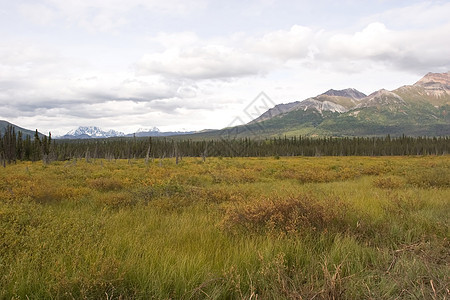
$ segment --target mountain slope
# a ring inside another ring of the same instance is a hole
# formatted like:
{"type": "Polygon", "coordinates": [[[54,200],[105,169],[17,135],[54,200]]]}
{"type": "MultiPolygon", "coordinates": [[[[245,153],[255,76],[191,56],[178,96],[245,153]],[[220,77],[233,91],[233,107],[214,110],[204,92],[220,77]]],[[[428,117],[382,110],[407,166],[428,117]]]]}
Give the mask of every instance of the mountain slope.
{"type": "Polygon", "coordinates": [[[356,89],[349,88],[342,90],[334,90],[332,89],[320,95],[302,101],[298,101],[285,104],[280,104],[270,109],[259,117],[249,123],[255,123],[265,121],[280,115],[295,111],[301,110],[305,111],[311,109],[316,110],[321,113],[325,111],[342,113],[347,111],[358,103],[360,98],[361,99],[366,96],[366,95],[356,90],[356,89]]]}
{"type": "MultiPolygon", "coordinates": [[[[17,134],[20,130],[22,133],[23,138],[25,138],[26,135],[28,135],[32,138],[34,137],[35,131],[23,128],[11,123],[4,120],[0,120],[0,134],[2,135],[5,133],[7,126],[12,126],[17,134]]],[[[41,137],[45,136],[41,133],[39,133],[39,136],[41,137]]]]}

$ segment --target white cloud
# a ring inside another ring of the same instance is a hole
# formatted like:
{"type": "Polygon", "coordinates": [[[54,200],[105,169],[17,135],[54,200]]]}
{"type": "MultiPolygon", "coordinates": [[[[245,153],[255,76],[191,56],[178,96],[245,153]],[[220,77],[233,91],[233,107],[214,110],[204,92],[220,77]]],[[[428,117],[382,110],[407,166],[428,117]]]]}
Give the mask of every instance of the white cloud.
{"type": "Polygon", "coordinates": [[[224,79],[263,74],[268,71],[270,61],[263,57],[259,57],[255,54],[247,53],[229,47],[218,45],[208,45],[201,47],[195,47],[184,49],[173,48],[160,53],[146,54],[137,64],[137,69],[140,74],[161,74],[172,77],[179,78],[202,79],[224,79]]]}
{"type": "Polygon", "coordinates": [[[284,30],[280,30],[269,32],[264,35],[260,38],[249,38],[246,43],[248,49],[256,53],[262,53],[268,56],[285,60],[307,57],[314,42],[315,35],[314,31],[310,28],[304,26],[294,25],[288,31],[284,30]]]}
{"type": "Polygon", "coordinates": [[[354,63],[359,61],[365,63],[367,67],[373,64],[384,64],[397,68],[422,73],[438,68],[443,71],[450,69],[450,58],[447,53],[450,48],[450,38],[447,34],[450,28],[450,24],[427,30],[407,30],[399,31],[389,30],[383,23],[372,23],[359,32],[352,34],[337,34],[330,37],[327,44],[321,49],[320,57],[329,63],[338,65],[343,62],[354,63]]]}
{"type": "Polygon", "coordinates": [[[440,25],[449,23],[450,6],[450,2],[446,1],[422,1],[424,2],[415,3],[407,6],[394,8],[363,18],[362,21],[366,23],[381,22],[390,26],[401,29],[409,29],[416,28],[414,29],[432,28],[440,25]]]}
{"type": "Polygon", "coordinates": [[[329,52],[334,58],[347,59],[374,58],[391,54],[399,51],[397,45],[394,45],[395,37],[395,33],[387,29],[383,23],[371,23],[361,31],[353,34],[338,34],[331,36],[324,52],[329,52]]]}
{"type": "Polygon", "coordinates": [[[28,3],[19,5],[19,10],[22,15],[30,21],[37,24],[42,25],[46,25],[52,22],[57,18],[57,12],[49,7],[40,3],[28,3]]]}
{"type": "Polygon", "coordinates": [[[196,33],[192,32],[178,32],[174,33],[160,32],[155,36],[149,37],[147,40],[158,45],[162,47],[162,49],[182,48],[203,45],[204,41],[201,40],[196,33]]]}
{"type": "Polygon", "coordinates": [[[114,31],[133,20],[131,14],[134,10],[146,10],[153,13],[162,14],[169,16],[184,16],[194,11],[203,9],[206,4],[205,0],[194,1],[196,2],[177,0],[167,0],[163,1],[155,0],[130,0],[126,1],[118,0],[44,0],[39,3],[27,3],[20,5],[19,10],[30,21],[40,24],[46,24],[57,17],[69,24],[79,26],[93,32],[103,32],[114,31]]]}

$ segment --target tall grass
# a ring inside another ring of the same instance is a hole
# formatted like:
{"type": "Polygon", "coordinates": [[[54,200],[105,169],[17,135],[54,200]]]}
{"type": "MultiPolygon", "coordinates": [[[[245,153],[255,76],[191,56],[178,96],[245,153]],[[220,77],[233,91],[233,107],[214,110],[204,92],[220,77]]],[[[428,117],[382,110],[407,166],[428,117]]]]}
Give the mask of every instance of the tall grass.
{"type": "Polygon", "coordinates": [[[448,297],[450,269],[449,265],[450,161],[449,156],[431,157],[350,158],[209,158],[204,163],[201,159],[185,158],[177,165],[174,160],[148,162],[137,160],[56,162],[49,165],[23,162],[0,169],[0,298],[137,299],[258,299],[421,298],[440,299],[448,297]]]}

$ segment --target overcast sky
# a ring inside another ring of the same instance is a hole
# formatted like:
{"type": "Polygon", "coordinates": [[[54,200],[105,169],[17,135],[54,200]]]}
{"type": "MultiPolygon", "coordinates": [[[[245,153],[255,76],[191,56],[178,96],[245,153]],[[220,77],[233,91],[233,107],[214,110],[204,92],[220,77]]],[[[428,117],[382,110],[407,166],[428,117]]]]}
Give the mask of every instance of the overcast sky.
{"type": "Polygon", "coordinates": [[[95,126],[131,133],[140,128],[158,127],[162,130],[199,130],[207,128],[224,128],[237,120],[250,121],[244,110],[263,90],[275,104],[301,100],[322,93],[331,88],[338,89],[353,87],[367,94],[382,88],[391,89],[417,81],[428,72],[446,72],[450,70],[450,1],[378,0],[371,1],[351,0],[278,1],[272,0],[225,1],[151,0],[0,0],[0,118],[23,127],[60,135],[79,126],[95,126]]]}

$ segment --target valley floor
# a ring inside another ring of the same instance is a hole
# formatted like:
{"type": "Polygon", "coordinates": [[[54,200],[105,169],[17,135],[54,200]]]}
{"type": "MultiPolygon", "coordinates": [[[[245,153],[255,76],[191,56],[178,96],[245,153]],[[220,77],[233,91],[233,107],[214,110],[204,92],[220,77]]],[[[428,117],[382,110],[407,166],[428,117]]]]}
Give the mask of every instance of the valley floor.
{"type": "Polygon", "coordinates": [[[450,194],[450,156],[403,157],[320,157],[232,158],[185,158],[175,165],[175,159],[155,160],[147,163],[143,160],[74,160],[49,164],[21,162],[0,169],[0,299],[84,298],[89,299],[243,299],[393,299],[443,299],[449,297],[450,252],[449,237],[450,194]]]}

